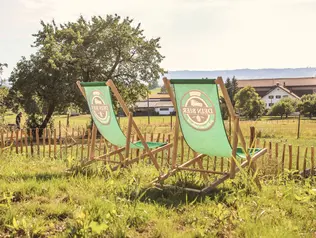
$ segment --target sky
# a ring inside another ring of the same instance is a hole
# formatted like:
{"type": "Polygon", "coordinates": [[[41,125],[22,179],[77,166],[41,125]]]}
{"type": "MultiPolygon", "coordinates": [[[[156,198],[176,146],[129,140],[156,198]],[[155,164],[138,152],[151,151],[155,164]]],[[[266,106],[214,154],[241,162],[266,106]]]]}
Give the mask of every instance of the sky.
{"type": "Polygon", "coordinates": [[[9,68],[5,70],[3,76],[8,77],[10,73],[22,56],[28,57],[35,49],[30,46],[34,40],[33,34],[40,30],[40,20],[49,21],[53,19],[58,23],[74,21],[82,14],[87,19],[94,15],[116,14],[123,16],[128,16],[134,19],[135,23],[141,23],[146,38],[161,37],[161,53],[166,57],[161,66],[167,70],[223,70],[245,68],[283,68],[316,67],[316,35],[315,24],[316,0],[158,0],[27,0],[2,0],[0,6],[0,62],[9,64],[9,68]]]}

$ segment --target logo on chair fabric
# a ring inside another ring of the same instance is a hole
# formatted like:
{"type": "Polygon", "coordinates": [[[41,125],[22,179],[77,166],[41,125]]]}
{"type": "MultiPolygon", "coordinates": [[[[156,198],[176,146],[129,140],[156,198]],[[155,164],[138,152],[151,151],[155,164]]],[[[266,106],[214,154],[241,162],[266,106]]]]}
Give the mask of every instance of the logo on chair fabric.
{"type": "Polygon", "coordinates": [[[110,123],[110,114],[109,105],[105,103],[101,97],[102,93],[100,91],[96,90],[91,93],[90,100],[91,112],[94,116],[100,123],[105,125],[110,123]]]}
{"type": "Polygon", "coordinates": [[[198,90],[193,90],[184,94],[181,100],[181,112],[183,117],[188,124],[195,129],[200,130],[208,130],[214,125],[216,112],[213,104],[207,95],[202,92],[198,90]]]}

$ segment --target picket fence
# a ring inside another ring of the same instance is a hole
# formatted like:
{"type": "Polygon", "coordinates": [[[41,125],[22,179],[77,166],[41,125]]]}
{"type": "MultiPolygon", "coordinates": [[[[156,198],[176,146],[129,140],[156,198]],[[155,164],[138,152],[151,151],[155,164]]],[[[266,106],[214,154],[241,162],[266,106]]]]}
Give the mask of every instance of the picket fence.
{"type": "MultiPolygon", "coordinates": [[[[6,153],[11,154],[23,154],[28,157],[32,157],[36,156],[57,159],[61,159],[70,157],[80,159],[89,158],[91,143],[91,129],[84,127],[71,128],[67,127],[59,127],[56,129],[52,129],[47,128],[42,130],[38,128],[17,130],[5,129],[0,129],[0,154],[6,153]]],[[[258,162],[258,166],[261,172],[265,174],[279,174],[286,170],[293,171],[300,171],[303,176],[313,175],[315,166],[315,153],[314,146],[307,147],[297,146],[285,143],[274,142],[260,139],[252,138],[255,134],[253,127],[250,133],[250,143],[255,147],[261,147],[269,149],[266,155],[258,162]]],[[[195,153],[186,143],[182,135],[179,139],[178,159],[181,164],[195,153]]],[[[206,170],[212,165],[214,170],[218,169],[223,172],[227,168],[229,168],[229,160],[222,158],[215,158],[206,157],[206,170]]],[[[103,137],[99,136],[95,145],[96,154],[102,155],[118,148],[109,143],[103,137]]],[[[144,133],[144,136],[147,141],[167,142],[173,140],[172,133],[144,133]]],[[[162,151],[159,157],[161,165],[170,165],[171,148],[166,151],[162,151]]],[[[141,151],[138,150],[131,150],[130,157],[137,157],[141,151]]],[[[136,134],[131,137],[133,142],[138,140],[136,134]]]]}

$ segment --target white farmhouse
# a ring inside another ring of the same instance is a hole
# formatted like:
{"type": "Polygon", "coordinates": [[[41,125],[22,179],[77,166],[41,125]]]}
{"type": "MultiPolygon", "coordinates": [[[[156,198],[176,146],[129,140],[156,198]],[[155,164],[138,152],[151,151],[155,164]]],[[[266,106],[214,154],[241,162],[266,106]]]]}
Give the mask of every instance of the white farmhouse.
{"type": "Polygon", "coordinates": [[[165,93],[157,93],[159,94],[149,95],[149,99],[136,102],[134,115],[137,116],[147,116],[148,114],[152,116],[157,115],[171,115],[175,114],[174,108],[169,95],[165,93]]]}
{"type": "Polygon", "coordinates": [[[297,99],[301,99],[297,95],[285,88],[279,85],[279,83],[277,83],[267,94],[262,97],[262,99],[265,103],[266,104],[266,108],[270,108],[281,99],[287,97],[297,99]]]}

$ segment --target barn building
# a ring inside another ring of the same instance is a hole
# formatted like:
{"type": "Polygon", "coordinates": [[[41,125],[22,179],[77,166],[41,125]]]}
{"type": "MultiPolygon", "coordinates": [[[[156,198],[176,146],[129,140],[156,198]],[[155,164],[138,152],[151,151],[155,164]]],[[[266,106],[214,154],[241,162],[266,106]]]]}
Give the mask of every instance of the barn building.
{"type": "Polygon", "coordinates": [[[258,94],[262,97],[263,97],[274,88],[277,84],[288,90],[296,95],[300,97],[305,94],[309,94],[316,93],[316,77],[303,77],[301,78],[274,78],[260,79],[256,79],[238,80],[238,86],[239,88],[243,88],[247,86],[251,86],[254,87],[258,94]]]}

